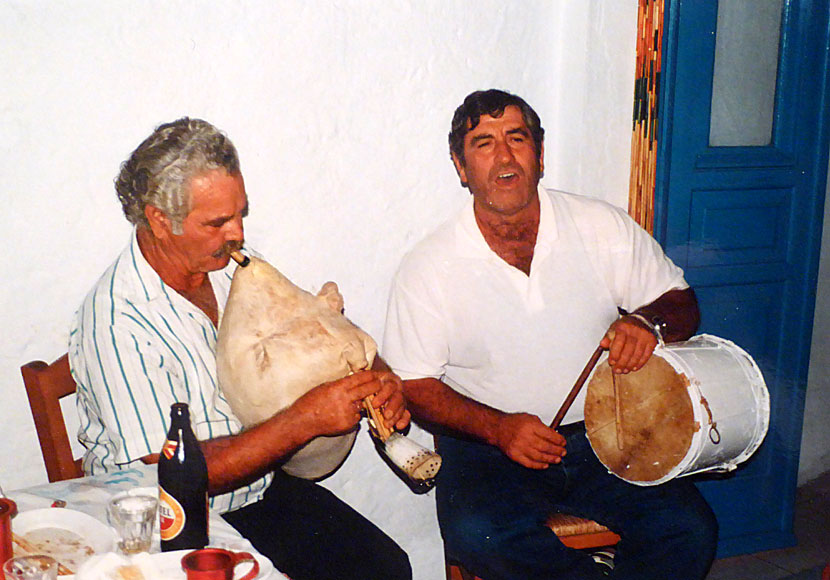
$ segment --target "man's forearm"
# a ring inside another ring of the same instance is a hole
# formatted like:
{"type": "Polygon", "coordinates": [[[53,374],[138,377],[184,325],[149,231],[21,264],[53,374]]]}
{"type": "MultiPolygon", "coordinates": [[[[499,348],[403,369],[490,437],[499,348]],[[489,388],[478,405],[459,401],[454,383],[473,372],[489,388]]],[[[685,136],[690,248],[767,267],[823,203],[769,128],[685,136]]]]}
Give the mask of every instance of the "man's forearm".
{"type": "Polygon", "coordinates": [[[636,310],[632,313],[642,316],[652,324],[658,324],[662,321],[666,325],[661,331],[665,342],[674,342],[688,339],[696,332],[700,319],[700,315],[695,294],[691,287],[683,290],[670,290],[651,303],[636,310]]]}
{"type": "MultiPolygon", "coordinates": [[[[360,412],[363,400],[371,394],[380,392],[387,388],[375,372],[361,371],[340,379],[321,384],[308,391],[290,405],[267,420],[238,434],[206,441],[202,444],[208,466],[209,487],[210,493],[218,493],[232,489],[261,476],[273,469],[275,464],[314,438],[321,435],[332,436],[344,434],[355,428],[361,417],[360,412]]],[[[398,399],[403,400],[402,394],[398,390],[398,399]]]]}
{"type": "Polygon", "coordinates": [[[284,458],[314,437],[304,421],[293,408],[289,407],[263,423],[237,434],[200,442],[208,466],[209,484],[209,493],[213,495],[230,491],[255,480],[274,469],[274,464],[284,458]]]}
{"type": "MultiPolygon", "coordinates": [[[[292,419],[290,410],[278,419],[273,418],[264,423],[235,435],[229,435],[199,442],[206,459],[208,470],[210,496],[227,492],[258,479],[273,469],[273,464],[289,454],[311,439],[314,435],[303,435],[301,429],[293,430],[291,426],[297,422],[292,419]]],[[[153,453],[140,458],[143,464],[157,464],[159,460],[159,453],[153,453]]]]}
{"type": "Polygon", "coordinates": [[[492,444],[496,444],[498,427],[504,413],[469,398],[457,392],[440,380],[432,378],[404,380],[404,393],[407,399],[408,406],[414,417],[470,435],[492,444]]]}

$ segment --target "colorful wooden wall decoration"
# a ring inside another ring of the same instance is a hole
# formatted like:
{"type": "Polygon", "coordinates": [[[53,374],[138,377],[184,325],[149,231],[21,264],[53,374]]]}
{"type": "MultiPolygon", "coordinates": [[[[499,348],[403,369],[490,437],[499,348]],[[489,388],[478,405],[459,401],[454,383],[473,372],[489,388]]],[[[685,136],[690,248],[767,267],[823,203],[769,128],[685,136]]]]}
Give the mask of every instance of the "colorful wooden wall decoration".
{"type": "Polygon", "coordinates": [[[658,101],[660,86],[660,76],[663,10],[663,0],[638,0],[638,25],[632,138],[631,147],[631,165],[628,213],[647,231],[653,233],[655,182],[658,128],[658,101]]]}

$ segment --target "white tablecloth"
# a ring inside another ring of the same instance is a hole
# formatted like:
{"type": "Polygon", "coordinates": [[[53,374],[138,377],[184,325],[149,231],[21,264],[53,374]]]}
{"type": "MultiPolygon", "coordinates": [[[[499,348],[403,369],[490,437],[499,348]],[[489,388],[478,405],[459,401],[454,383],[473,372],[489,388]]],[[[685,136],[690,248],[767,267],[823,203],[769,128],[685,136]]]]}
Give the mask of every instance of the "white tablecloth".
{"type": "MultiPolygon", "coordinates": [[[[62,481],[9,492],[8,497],[16,502],[19,513],[29,510],[50,507],[56,499],[66,501],[66,508],[73,509],[87,514],[106,524],[106,506],[109,498],[120,492],[141,487],[157,487],[157,467],[141,465],[134,468],[106,474],[62,481]]],[[[209,515],[209,524],[210,546],[224,548],[236,551],[247,551],[258,555],[249,541],[242,536],[216,512],[211,511],[209,515]]],[[[256,580],[289,580],[270,566],[270,573],[261,573],[256,580]]],[[[153,547],[150,552],[158,552],[158,529],[156,529],[153,547]]],[[[11,526],[14,530],[14,519],[11,526]]]]}

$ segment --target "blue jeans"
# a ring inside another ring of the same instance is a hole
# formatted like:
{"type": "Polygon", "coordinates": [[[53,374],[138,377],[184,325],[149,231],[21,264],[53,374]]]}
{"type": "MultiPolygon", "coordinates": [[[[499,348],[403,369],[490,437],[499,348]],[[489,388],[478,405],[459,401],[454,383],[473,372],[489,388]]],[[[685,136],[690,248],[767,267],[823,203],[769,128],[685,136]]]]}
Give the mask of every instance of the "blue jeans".
{"type": "Polygon", "coordinates": [[[528,469],[507,458],[497,447],[443,435],[438,437],[438,448],[443,460],[436,482],[438,518],[448,555],[485,580],[570,579],[603,579],[588,554],[565,547],[544,524],[547,517],[555,510],[600,521],[623,537],[617,547],[613,578],[653,580],[704,579],[716,552],[717,523],[711,509],[692,483],[682,477],[657,486],[643,487],[630,484],[609,473],[596,458],[585,435],[583,423],[566,426],[559,431],[567,437],[567,454],[561,463],[544,470],[528,469]]]}

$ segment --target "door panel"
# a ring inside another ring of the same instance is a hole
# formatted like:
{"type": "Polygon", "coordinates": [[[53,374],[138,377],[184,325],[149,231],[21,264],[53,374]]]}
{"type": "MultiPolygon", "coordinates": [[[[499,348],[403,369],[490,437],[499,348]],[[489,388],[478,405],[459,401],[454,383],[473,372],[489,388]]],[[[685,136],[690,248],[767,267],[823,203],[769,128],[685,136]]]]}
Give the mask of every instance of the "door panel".
{"type": "Polygon", "coordinates": [[[691,192],[688,255],[688,267],[694,268],[749,264],[761,265],[783,263],[786,258],[786,245],[792,188],[745,188],[718,188],[695,190],[691,192]]]}
{"type": "MultiPolygon", "coordinates": [[[[688,282],[696,289],[701,309],[701,331],[726,338],[746,349],[763,371],[771,399],[770,426],[767,438],[754,456],[730,475],[697,477],[697,484],[715,510],[720,524],[719,557],[793,544],[792,520],[817,273],[828,155],[828,125],[826,101],[828,90],[828,5],[822,0],[785,0],[780,17],[780,32],[777,63],[773,63],[774,85],[771,139],[750,137],[749,142],[764,142],[758,146],[710,146],[710,130],[718,16],[718,2],[667,0],[663,53],[664,89],[660,102],[663,111],[655,200],[655,235],[672,258],[684,268],[688,282]]],[[[755,0],[728,0],[733,9],[753,10],[755,0]]],[[[741,142],[720,135],[717,142],[741,142]]],[[[733,72],[731,81],[741,82],[740,75],[733,72]]]]}

